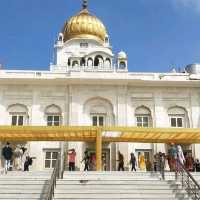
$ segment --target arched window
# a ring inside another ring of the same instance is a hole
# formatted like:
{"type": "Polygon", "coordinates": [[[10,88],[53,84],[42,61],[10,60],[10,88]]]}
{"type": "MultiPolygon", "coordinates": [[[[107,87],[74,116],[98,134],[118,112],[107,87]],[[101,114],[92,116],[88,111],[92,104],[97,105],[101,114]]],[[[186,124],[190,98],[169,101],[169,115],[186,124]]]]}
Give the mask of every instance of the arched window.
{"type": "Polygon", "coordinates": [[[13,104],[15,105],[11,105],[8,107],[8,111],[11,118],[11,125],[16,126],[20,126],[27,125],[28,123],[28,110],[26,106],[21,104],[13,104]]]}
{"type": "Polygon", "coordinates": [[[104,64],[103,57],[99,55],[98,54],[95,58],[94,62],[94,66],[104,67],[103,66],[103,62],[104,64]]]}
{"type": "Polygon", "coordinates": [[[47,126],[57,126],[61,125],[61,117],[62,113],[60,107],[56,105],[52,105],[48,106],[45,110],[45,114],[47,122],[47,126]]]}
{"type": "Polygon", "coordinates": [[[72,65],[71,64],[71,60],[69,58],[68,60],[68,66],[72,65]]]}
{"type": "Polygon", "coordinates": [[[73,66],[78,66],[78,60],[77,62],[76,60],[72,62],[72,66],[75,67],[73,66]]]}
{"type": "Polygon", "coordinates": [[[106,58],[105,63],[105,67],[110,68],[111,66],[111,62],[109,58],[106,58]]]}
{"type": "Polygon", "coordinates": [[[81,61],[81,66],[85,66],[85,58],[82,58],[81,61]]]}
{"type": "Polygon", "coordinates": [[[92,67],[93,66],[93,62],[92,58],[88,58],[87,65],[87,66],[92,67]]]}
{"type": "Polygon", "coordinates": [[[63,39],[63,35],[64,34],[60,33],[59,32],[58,41],[61,41],[62,43],[63,39]]]}
{"type": "Polygon", "coordinates": [[[107,35],[105,38],[105,43],[108,44],[109,42],[109,37],[107,35]]]}
{"type": "Polygon", "coordinates": [[[169,118],[170,126],[176,128],[185,128],[189,127],[189,121],[187,111],[186,112],[185,108],[180,107],[176,106],[174,107],[172,107],[168,109],[168,114],[169,118]]]}
{"type": "Polygon", "coordinates": [[[150,109],[144,106],[139,106],[141,107],[136,108],[135,112],[136,124],[139,127],[151,127],[152,125],[152,120],[151,113],[150,109]]]}
{"type": "Polygon", "coordinates": [[[114,120],[113,107],[111,103],[106,99],[105,99],[98,97],[97,98],[93,98],[87,101],[84,106],[84,111],[88,120],[88,125],[97,126],[101,126],[112,125],[114,124],[114,120]]]}
{"type": "Polygon", "coordinates": [[[126,67],[126,63],[124,61],[120,61],[119,68],[121,69],[125,69],[126,67]]]}

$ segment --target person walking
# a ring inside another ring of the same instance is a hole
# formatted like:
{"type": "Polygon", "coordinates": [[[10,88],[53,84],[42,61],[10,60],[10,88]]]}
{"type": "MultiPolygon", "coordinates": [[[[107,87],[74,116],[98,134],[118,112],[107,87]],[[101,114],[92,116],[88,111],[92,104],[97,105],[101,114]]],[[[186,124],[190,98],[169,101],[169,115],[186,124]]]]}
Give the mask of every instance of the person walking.
{"type": "Polygon", "coordinates": [[[120,162],[118,164],[118,171],[122,171],[120,170],[124,171],[124,158],[123,154],[119,151],[118,152],[118,160],[116,161],[120,162]]]}
{"type": "Polygon", "coordinates": [[[90,157],[88,151],[85,151],[84,153],[84,157],[82,161],[81,160],[81,164],[83,161],[85,166],[84,167],[84,171],[89,171],[89,167],[90,157]]]}
{"type": "Polygon", "coordinates": [[[134,171],[132,170],[136,171],[136,158],[133,152],[132,154],[131,152],[130,157],[131,155],[130,161],[131,167],[131,171],[134,171]]]}
{"type": "Polygon", "coordinates": [[[26,168],[26,170],[27,171],[27,166],[28,162],[27,161],[27,157],[29,157],[29,154],[27,148],[23,147],[22,148],[23,154],[21,160],[22,171],[25,171],[25,168],[26,168]],[[25,164],[26,162],[26,167],[25,164]]]}
{"type": "Polygon", "coordinates": [[[185,166],[188,171],[193,171],[194,165],[194,160],[191,153],[187,153],[185,159],[185,166]]]}
{"type": "Polygon", "coordinates": [[[139,167],[141,171],[146,171],[146,165],[144,153],[143,152],[139,154],[139,160],[138,158],[139,167]]]}
{"type": "Polygon", "coordinates": [[[182,147],[179,145],[177,145],[177,158],[183,166],[185,162],[185,158],[182,150],[182,147]]]}
{"type": "Polygon", "coordinates": [[[7,173],[7,172],[10,168],[11,160],[13,155],[13,151],[11,147],[10,148],[10,143],[8,142],[7,141],[6,145],[2,150],[2,155],[5,161],[4,167],[5,165],[4,170],[5,168],[5,173],[7,173]]]}
{"type": "Polygon", "coordinates": [[[75,149],[71,149],[69,150],[68,151],[68,155],[69,167],[69,171],[75,171],[75,164],[76,154],[75,149]]]}
{"type": "Polygon", "coordinates": [[[168,159],[169,167],[171,172],[176,170],[176,163],[177,155],[177,151],[176,147],[174,143],[171,143],[170,146],[169,150],[168,159]]]}
{"type": "Polygon", "coordinates": [[[23,152],[20,146],[21,145],[17,145],[15,150],[14,151],[14,165],[16,170],[22,170],[22,166],[21,161],[22,163],[22,158],[23,152]]]}

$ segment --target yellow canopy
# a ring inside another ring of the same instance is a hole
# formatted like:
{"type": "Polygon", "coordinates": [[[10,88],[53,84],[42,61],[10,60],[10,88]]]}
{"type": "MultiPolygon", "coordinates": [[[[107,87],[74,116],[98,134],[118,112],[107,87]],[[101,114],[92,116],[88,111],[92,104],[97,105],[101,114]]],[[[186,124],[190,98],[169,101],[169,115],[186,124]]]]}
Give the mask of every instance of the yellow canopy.
{"type": "Polygon", "coordinates": [[[96,141],[97,134],[101,134],[103,142],[131,142],[154,143],[178,143],[185,144],[200,143],[200,129],[186,128],[153,128],[119,127],[78,127],[56,126],[58,127],[42,126],[44,127],[36,126],[0,126],[0,141],[85,141],[89,142],[96,141]]]}

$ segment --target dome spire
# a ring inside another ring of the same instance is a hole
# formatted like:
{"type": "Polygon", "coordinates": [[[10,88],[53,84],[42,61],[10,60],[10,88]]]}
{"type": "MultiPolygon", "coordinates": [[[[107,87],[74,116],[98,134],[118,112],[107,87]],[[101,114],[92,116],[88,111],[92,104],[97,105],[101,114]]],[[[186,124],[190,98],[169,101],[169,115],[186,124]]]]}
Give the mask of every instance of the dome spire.
{"type": "Polygon", "coordinates": [[[82,5],[83,9],[87,9],[88,7],[88,0],[83,0],[83,4],[82,5]]]}

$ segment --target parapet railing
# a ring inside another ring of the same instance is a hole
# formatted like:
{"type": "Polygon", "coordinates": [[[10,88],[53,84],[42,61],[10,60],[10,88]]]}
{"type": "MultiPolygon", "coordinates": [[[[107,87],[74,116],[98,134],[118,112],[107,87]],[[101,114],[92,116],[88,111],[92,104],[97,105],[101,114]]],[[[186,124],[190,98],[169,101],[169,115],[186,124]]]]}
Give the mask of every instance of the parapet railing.
{"type": "Polygon", "coordinates": [[[56,163],[51,176],[50,182],[48,186],[47,194],[45,200],[52,200],[54,196],[54,193],[56,185],[57,178],[59,178],[60,174],[60,154],[58,154],[58,159],[57,157],[56,163]]]}
{"type": "Polygon", "coordinates": [[[200,200],[200,185],[198,183],[191,174],[179,160],[178,158],[176,161],[176,170],[175,174],[176,176],[176,180],[180,181],[182,185],[182,188],[185,189],[191,199],[196,200],[200,200]]]}

